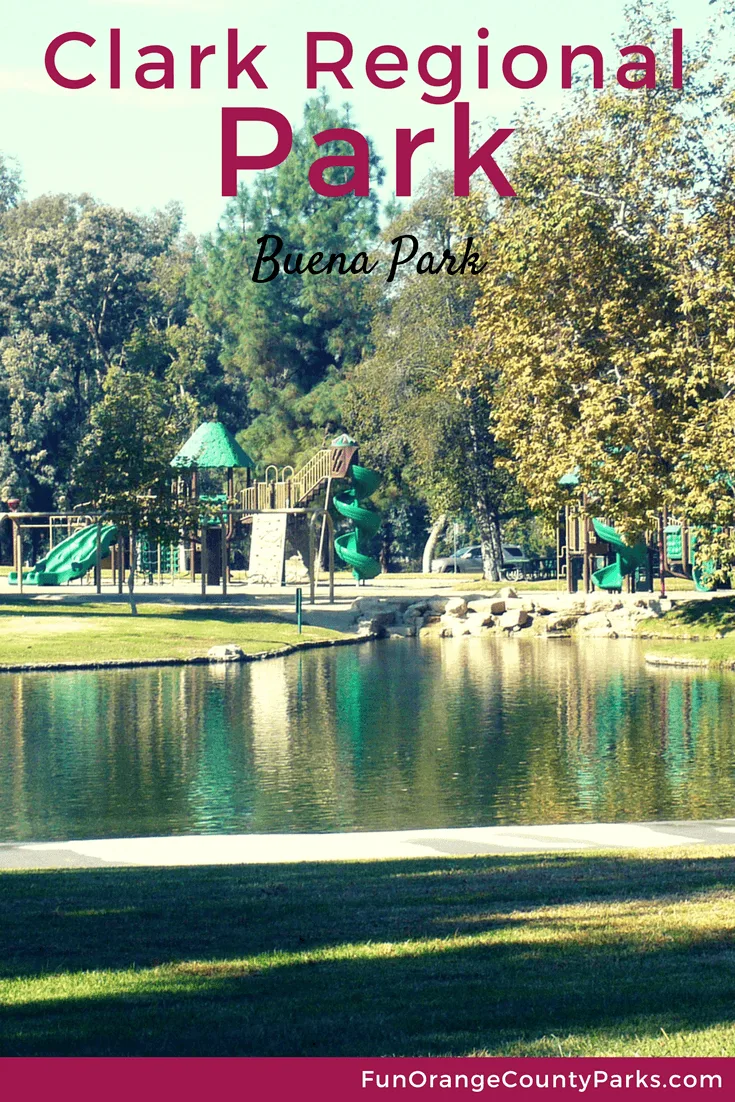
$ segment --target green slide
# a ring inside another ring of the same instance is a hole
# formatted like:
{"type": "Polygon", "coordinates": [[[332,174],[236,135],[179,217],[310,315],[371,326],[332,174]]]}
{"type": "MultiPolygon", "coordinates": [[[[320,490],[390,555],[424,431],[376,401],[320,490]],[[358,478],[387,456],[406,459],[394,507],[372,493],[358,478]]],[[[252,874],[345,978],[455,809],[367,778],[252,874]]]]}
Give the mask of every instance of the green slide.
{"type": "MultiPolygon", "coordinates": [[[[91,525],[79,530],[55,546],[44,559],[40,560],[35,566],[23,573],[23,584],[55,586],[82,577],[95,566],[96,554],[97,525],[91,525]]],[[[100,534],[100,557],[106,556],[117,537],[117,529],[114,524],[101,525],[100,534]]],[[[17,574],[14,570],[9,576],[9,584],[17,584],[17,574]]]]}
{"type": "MultiPolygon", "coordinates": [[[[697,565],[695,554],[698,528],[691,528],[690,532],[688,565],[692,567],[692,575],[697,591],[708,592],[718,587],[715,577],[717,563],[713,560],[707,560],[697,565]]],[[[665,530],[668,561],[681,564],[681,569],[685,570],[687,565],[684,561],[682,525],[668,525],[665,530]]]]}
{"type": "Polygon", "coordinates": [[[598,589],[615,590],[621,590],[624,577],[633,574],[636,568],[644,566],[646,561],[646,545],[641,542],[632,547],[624,543],[615,529],[593,518],[593,526],[598,537],[612,546],[616,553],[616,561],[592,574],[592,582],[598,589]]]}
{"type": "Polygon", "coordinates": [[[346,491],[335,496],[334,505],[338,512],[353,523],[354,530],[335,538],[335,549],[340,558],[352,568],[353,576],[358,580],[374,578],[381,572],[380,563],[366,553],[366,545],[379,528],[381,523],[381,516],[371,504],[364,503],[364,499],[369,498],[380,485],[381,475],[377,472],[354,464],[351,469],[352,479],[352,487],[346,491]]]}

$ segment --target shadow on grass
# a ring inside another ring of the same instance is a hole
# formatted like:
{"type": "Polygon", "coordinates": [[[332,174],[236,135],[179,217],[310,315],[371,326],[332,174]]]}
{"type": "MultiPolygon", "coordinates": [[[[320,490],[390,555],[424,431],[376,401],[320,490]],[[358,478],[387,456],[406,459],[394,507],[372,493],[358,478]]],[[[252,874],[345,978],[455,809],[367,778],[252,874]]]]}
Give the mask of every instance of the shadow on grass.
{"type": "Polygon", "coordinates": [[[728,632],[735,630],[735,598],[729,597],[715,598],[708,600],[688,601],[677,605],[673,611],[667,615],[662,624],[675,624],[693,628],[718,630],[728,632]]]}
{"type": "Polygon", "coordinates": [[[598,918],[598,938],[588,938],[585,923],[572,926],[544,917],[535,926],[557,927],[532,938],[527,912],[550,906],[623,902],[659,904],[733,889],[735,862],[730,858],[543,857],[521,856],[509,858],[294,866],[144,870],[71,870],[63,872],[6,874],[1,877],[0,936],[5,947],[1,970],[6,978],[108,969],[166,967],[124,990],[74,991],[0,1012],[0,1053],[6,1055],[55,1054],[268,1055],[455,1054],[501,1045],[504,1039],[588,1030],[616,1033],[635,1026],[639,1033],[699,1029],[730,1019],[735,982],[730,915],[713,919],[706,929],[687,927],[684,937],[613,937],[598,918]],[[273,952],[297,957],[268,957],[265,964],[236,962],[273,952]],[[471,944],[466,938],[486,934],[500,935],[492,944],[471,944]],[[303,954],[328,950],[327,959],[304,959],[303,954]],[[401,947],[395,956],[378,948],[386,942],[401,947]]]}
{"type": "MultiPolygon", "coordinates": [[[[159,622],[167,619],[186,622],[216,621],[226,623],[250,622],[283,624],[289,622],[281,615],[254,607],[232,608],[221,608],[215,605],[204,608],[187,608],[174,603],[170,605],[163,601],[155,604],[140,602],[138,606],[138,623],[141,619],[159,622]]],[[[58,617],[71,616],[90,618],[130,617],[129,603],[121,601],[90,609],[88,602],[68,600],[43,604],[31,603],[22,598],[1,598],[0,603],[0,618],[6,611],[6,606],[12,606],[13,611],[21,612],[24,617],[58,617]]]]}

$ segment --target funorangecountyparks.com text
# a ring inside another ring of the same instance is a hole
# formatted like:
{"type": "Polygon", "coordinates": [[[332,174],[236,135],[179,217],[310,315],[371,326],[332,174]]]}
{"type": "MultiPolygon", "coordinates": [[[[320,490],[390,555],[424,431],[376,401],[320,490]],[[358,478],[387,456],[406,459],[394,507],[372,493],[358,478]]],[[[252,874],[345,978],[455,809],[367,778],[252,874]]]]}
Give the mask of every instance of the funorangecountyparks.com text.
{"type": "Polygon", "coordinates": [[[474,1093],[480,1093],[488,1089],[536,1089],[575,1090],[582,1094],[594,1089],[644,1089],[649,1088],[710,1089],[717,1090],[722,1088],[722,1078],[719,1074],[697,1073],[673,1073],[667,1076],[652,1072],[638,1070],[619,1074],[597,1069],[586,1073],[572,1071],[564,1073],[538,1072],[530,1073],[509,1067],[502,1072],[486,1074],[444,1073],[428,1073],[420,1069],[405,1073],[380,1073],[374,1070],[362,1069],[361,1080],[362,1088],[393,1089],[436,1089],[467,1090],[474,1093]]]}

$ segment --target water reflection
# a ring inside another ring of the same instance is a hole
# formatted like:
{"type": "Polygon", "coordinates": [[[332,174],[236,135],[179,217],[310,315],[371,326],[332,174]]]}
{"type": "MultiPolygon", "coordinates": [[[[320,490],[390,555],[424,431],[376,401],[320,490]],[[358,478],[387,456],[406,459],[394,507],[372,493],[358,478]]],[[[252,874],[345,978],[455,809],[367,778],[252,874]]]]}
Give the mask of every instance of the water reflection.
{"type": "Polygon", "coordinates": [[[735,813],[735,675],[645,668],[635,641],[491,640],[407,641],[303,653],[285,660],[234,666],[0,676],[0,841],[170,833],[306,831],[714,817],[735,813]]]}

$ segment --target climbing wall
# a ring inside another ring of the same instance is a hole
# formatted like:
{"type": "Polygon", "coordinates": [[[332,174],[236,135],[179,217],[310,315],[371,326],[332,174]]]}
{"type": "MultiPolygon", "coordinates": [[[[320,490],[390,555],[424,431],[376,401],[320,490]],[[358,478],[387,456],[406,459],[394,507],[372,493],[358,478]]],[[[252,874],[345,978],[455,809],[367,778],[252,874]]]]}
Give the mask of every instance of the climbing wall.
{"type": "Polygon", "coordinates": [[[288,513],[264,512],[253,515],[250,557],[248,569],[248,582],[254,584],[267,584],[277,586],[283,585],[288,513]]]}

